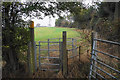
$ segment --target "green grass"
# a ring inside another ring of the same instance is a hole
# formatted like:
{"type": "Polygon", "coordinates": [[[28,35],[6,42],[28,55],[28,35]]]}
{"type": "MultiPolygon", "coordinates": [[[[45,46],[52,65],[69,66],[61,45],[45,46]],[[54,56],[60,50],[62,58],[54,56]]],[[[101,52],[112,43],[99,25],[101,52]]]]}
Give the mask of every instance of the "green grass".
{"type": "Polygon", "coordinates": [[[62,38],[62,33],[63,31],[67,31],[67,38],[72,38],[81,36],[80,35],[77,31],[76,32],[74,28],[65,28],[51,27],[38,27],[36,28],[35,29],[35,41],[46,41],[47,39],[56,38],[62,38]]]}

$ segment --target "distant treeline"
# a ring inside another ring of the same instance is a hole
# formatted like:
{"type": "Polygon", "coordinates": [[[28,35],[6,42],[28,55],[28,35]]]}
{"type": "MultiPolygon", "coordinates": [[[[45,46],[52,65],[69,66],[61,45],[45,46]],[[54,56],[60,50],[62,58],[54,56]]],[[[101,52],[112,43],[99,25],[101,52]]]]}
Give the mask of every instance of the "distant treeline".
{"type": "Polygon", "coordinates": [[[60,26],[65,27],[75,28],[82,29],[93,29],[93,30],[98,32],[101,36],[102,37],[107,38],[105,39],[119,41],[120,39],[120,12],[120,2],[104,2],[100,3],[96,3],[97,7],[97,8],[93,6],[88,8],[82,7],[81,9],[81,5],[78,11],[78,7],[76,8],[75,8],[77,12],[73,12],[69,15],[63,18],[58,18],[55,23],[58,28],[60,26]]]}

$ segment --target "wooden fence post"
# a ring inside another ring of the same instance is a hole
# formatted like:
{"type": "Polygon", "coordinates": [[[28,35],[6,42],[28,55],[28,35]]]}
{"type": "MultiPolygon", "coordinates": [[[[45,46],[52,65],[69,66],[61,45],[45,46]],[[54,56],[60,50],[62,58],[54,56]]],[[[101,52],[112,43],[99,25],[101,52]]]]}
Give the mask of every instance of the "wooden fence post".
{"type": "Polygon", "coordinates": [[[27,59],[28,71],[28,75],[31,74],[31,55],[30,57],[31,50],[30,52],[31,48],[31,43],[29,43],[28,46],[27,55],[27,59]]]}
{"type": "Polygon", "coordinates": [[[66,31],[63,31],[63,51],[62,58],[63,56],[62,60],[63,58],[62,64],[63,62],[63,76],[66,77],[68,73],[68,68],[67,70],[68,66],[67,64],[69,63],[67,62],[68,60],[67,61],[68,57],[67,54],[68,56],[66,46],[66,40],[67,36],[66,35],[66,31]]]}
{"type": "Polygon", "coordinates": [[[60,68],[63,72],[62,64],[64,64],[62,62],[63,58],[62,60],[63,48],[63,43],[61,42],[59,42],[59,52],[60,64],[60,68]]]}
{"type": "Polygon", "coordinates": [[[80,60],[80,55],[81,51],[80,53],[81,49],[81,46],[79,46],[79,62],[80,60]]]}
{"type": "Polygon", "coordinates": [[[94,33],[92,31],[91,36],[91,54],[93,50],[93,43],[94,33]]]}
{"type": "Polygon", "coordinates": [[[32,71],[34,74],[35,70],[35,59],[34,54],[35,56],[35,52],[34,48],[35,50],[34,45],[34,23],[35,22],[31,21],[30,26],[30,32],[31,44],[31,48],[32,60],[32,71]]]}

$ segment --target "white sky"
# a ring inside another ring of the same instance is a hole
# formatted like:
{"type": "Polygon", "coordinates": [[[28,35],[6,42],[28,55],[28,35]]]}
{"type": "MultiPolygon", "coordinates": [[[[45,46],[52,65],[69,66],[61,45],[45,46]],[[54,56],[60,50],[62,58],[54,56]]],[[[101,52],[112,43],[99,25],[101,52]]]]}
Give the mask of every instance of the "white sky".
{"type": "MultiPolygon", "coordinates": [[[[31,19],[34,21],[34,25],[37,26],[35,25],[39,23],[42,27],[43,26],[54,27],[55,25],[55,20],[59,18],[58,17],[57,15],[53,18],[52,16],[50,20],[49,17],[49,16],[44,17],[43,19],[36,19],[38,18],[31,19]],[[49,26],[49,22],[50,24],[52,26],[49,26]]],[[[84,0],[84,4],[87,5],[92,5],[91,2],[92,4],[92,0],[85,0],[87,1],[84,0]]],[[[26,19],[24,20],[26,20],[30,19],[28,18],[26,19]]],[[[103,0],[99,0],[101,1],[103,0]]],[[[64,12],[63,14],[65,14],[64,12]]]]}
{"type": "Polygon", "coordinates": [[[47,16],[42,19],[44,20],[40,19],[36,19],[38,18],[32,19],[34,22],[35,27],[37,23],[38,25],[38,23],[42,26],[49,26],[49,22],[51,26],[49,27],[54,27],[55,25],[55,21],[58,17],[57,16],[53,18],[52,16],[50,20],[49,17],[50,16],[47,16]]]}

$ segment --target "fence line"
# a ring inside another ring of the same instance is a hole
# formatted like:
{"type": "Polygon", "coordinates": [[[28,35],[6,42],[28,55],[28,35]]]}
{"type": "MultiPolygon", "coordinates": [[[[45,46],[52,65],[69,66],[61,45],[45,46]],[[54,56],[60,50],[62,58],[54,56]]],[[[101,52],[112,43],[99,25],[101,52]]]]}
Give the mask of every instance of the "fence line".
{"type": "Polygon", "coordinates": [[[96,71],[97,68],[99,70],[106,74],[113,79],[119,80],[118,79],[116,76],[114,76],[108,72],[107,72],[101,68],[97,66],[97,64],[95,63],[97,63],[104,66],[104,67],[109,68],[109,69],[114,71],[119,74],[120,77],[120,71],[105,63],[99,60],[98,57],[97,53],[98,53],[108,56],[112,58],[114,58],[120,61],[120,58],[116,56],[106,53],[103,52],[98,50],[97,49],[95,42],[99,41],[100,42],[107,43],[111,44],[118,45],[120,46],[120,43],[111,41],[105,40],[94,38],[94,34],[92,32],[92,49],[91,56],[92,54],[91,59],[91,63],[89,76],[89,80],[91,80],[93,78],[97,79],[96,75],[97,75],[101,78],[105,80],[107,80],[104,76],[96,71]]]}
{"type": "MultiPolygon", "coordinates": [[[[48,39],[48,41],[38,41],[38,43],[40,43],[35,45],[39,47],[39,53],[40,55],[40,51],[48,51],[48,55],[49,55],[49,51],[61,51],[58,49],[50,49],[50,46],[55,46],[59,45],[60,42],[61,42],[60,39],[63,39],[61,38],[52,38],[52,39],[48,39]],[[47,43],[48,44],[48,48],[46,49],[41,49],[40,46],[42,46],[41,43],[47,43]],[[58,39],[59,41],[51,41],[49,40],[54,40],[54,39],[58,39]],[[49,44],[51,43],[57,43],[57,44],[49,44]]],[[[67,49],[68,51],[72,51],[72,55],[74,53],[78,53],[73,51],[75,50],[76,52],[79,47],[78,45],[78,48],[75,44],[74,46],[75,40],[77,43],[77,40],[72,38],[66,38],[73,41],[67,41],[67,45],[73,46],[72,47],[72,49],[67,49]],[[71,44],[68,42],[73,42],[71,44]]],[[[70,56],[70,58],[71,58],[71,57],[70,56]]]]}

